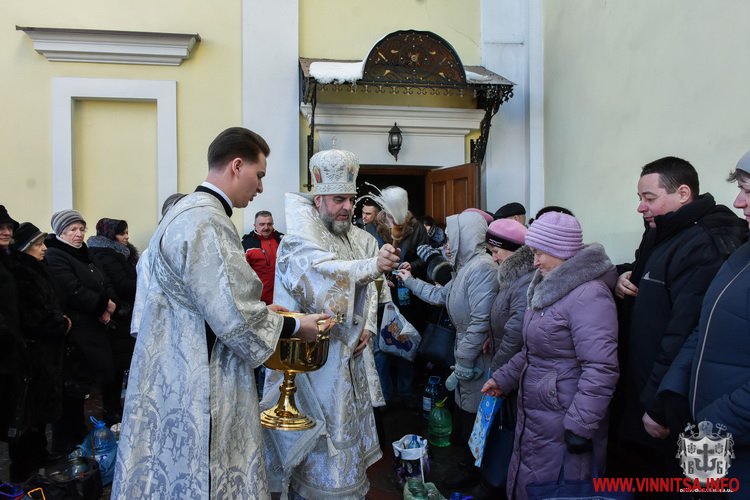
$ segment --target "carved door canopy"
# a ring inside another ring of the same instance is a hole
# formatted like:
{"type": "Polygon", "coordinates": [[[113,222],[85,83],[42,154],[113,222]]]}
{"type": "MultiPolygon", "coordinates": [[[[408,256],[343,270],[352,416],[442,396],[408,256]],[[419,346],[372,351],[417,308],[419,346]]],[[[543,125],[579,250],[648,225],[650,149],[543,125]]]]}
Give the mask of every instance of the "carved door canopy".
{"type": "Polygon", "coordinates": [[[471,95],[477,99],[477,107],[486,111],[480,127],[480,138],[472,144],[471,158],[473,162],[481,163],[485,153],[491,120],[501,105],[512,97],[514,83],[482,66],[464,66],[454,48],[445,39],[429,31],[403,30],[388,34],[375,44],[366,57],[360,61],[347,61],[324,59],[300,58],[300,99],[303,103],[312,105],[313,115],[318,92],[341,91],[381,94],[382,93],[416,95],[471,95]]]}

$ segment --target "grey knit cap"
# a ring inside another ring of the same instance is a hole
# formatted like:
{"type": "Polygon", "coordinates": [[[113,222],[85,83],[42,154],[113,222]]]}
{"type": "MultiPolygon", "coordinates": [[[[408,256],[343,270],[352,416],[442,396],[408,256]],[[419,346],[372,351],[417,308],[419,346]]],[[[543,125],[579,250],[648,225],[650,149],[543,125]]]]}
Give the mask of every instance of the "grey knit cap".
{"type": "Polygon", "coordinates": [[[86,222],[78,211],[70,209],[68,210],[62,210],[53,214],[51,220],[51,227],[56,235],[61,235],[68,226],[76,222],[80,222],[86,225],[86,222]]]}
{"type": "Polygon", "coordinates": [[[741,157],[737,164],[736,169],[744,172],[750,175],[750,150],[741,157]]]}

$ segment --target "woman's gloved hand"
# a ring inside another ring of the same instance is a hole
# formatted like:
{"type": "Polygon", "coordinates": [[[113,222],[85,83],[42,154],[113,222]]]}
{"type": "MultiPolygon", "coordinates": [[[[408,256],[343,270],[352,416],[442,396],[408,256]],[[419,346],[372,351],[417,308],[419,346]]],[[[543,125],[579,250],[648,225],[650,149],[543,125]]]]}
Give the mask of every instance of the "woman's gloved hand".
{"type": "Polygon", "coordinates": [[[470,381],[479,379],[484,371],[477,367],[468,367],[458,363],[455,365],[450,367],[453,371],[446,380],[445,386],[448,391],[456,390],[455,389],[459,381],[470,381]]]}
{"type": "Polygon", "coordinates": [[[591,452],[593,449],[593,443],[591,439],[580,436],[571,431],[566,429],[564,433],[564,438],[568,452],[574,454],[579,454],[591,452]]]}

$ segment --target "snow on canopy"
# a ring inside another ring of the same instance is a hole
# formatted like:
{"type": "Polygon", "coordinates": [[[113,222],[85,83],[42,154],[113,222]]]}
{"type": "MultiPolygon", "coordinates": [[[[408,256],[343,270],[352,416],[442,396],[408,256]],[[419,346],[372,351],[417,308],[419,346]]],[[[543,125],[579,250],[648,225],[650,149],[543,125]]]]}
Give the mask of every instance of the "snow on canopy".
{"type": "MultiPolygon", "coordinates": [[[[317,81],[322,84],[333,84],[354,83],[362,78],[364,70],[365,60],[352,62],[318,61],[311,63],[309,71],[311,76],[317,81]]],[[[468,83],[477,83],[492,81],[492,76],[488,75],[483,75],[470,71],[465,71],[468,83]]]]}

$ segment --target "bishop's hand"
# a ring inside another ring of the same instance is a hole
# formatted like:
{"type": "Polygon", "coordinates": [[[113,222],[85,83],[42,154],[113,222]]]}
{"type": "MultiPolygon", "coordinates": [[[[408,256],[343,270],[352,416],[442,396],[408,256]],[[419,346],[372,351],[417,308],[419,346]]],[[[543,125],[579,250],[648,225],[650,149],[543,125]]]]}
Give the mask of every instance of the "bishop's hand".
{"type": "Polygon", "coordinates": [[[400,251],[389,244],[385,244],[380,249],[377,256],[377,269],[379,273],[388,272],[397,269],[400,262],[399,255],[400,251]]]}

